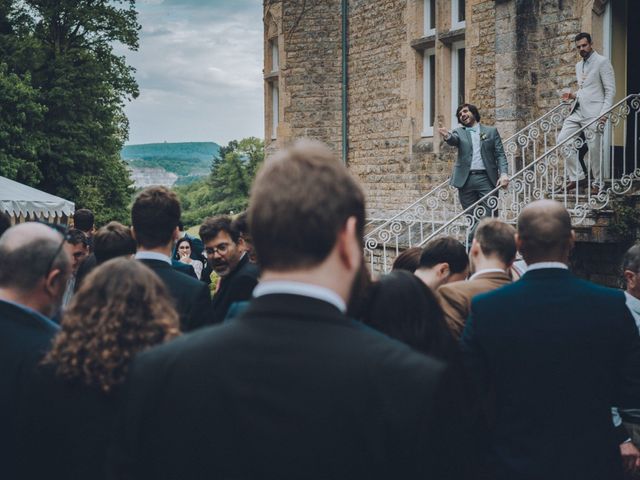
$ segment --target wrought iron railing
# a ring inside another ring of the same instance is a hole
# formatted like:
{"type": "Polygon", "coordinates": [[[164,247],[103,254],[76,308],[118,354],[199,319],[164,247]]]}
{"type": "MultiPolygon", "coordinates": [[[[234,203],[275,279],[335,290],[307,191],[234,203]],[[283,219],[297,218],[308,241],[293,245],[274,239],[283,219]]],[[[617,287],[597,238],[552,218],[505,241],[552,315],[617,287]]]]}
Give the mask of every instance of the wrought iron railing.
{"type": "Polygon", "coordinates": [[[582,224],[589,212],[606,207],[613,196],[629,192],[635,180],[640,180],[640,169],[638,165],[638,154],[640,147],[640,139],[638,135],[640,108],[640,94],[632,94],[615,104],[598,118],[585,125],[568,138],[550,148],[530,163],[526,163],[510,177],[510,183],[507,189],[497,188],[468,208],[452,217],[417,245],[422,246],[432,239],[444,235],[454,236],[467,245],[475,228],[481,219],[492,214],[506,222],[515,224],[522,209],[532,201],[545,198],[561,201],[570,213],[574,224],[582,224]],[[567,166],[570,161],[578,162],[585,178],[574,186],[567,176],[567,166]],[[599,178],[593,175],[592,170],[601,172],[599,178]]]}
{"type": "MultiPolygon", "coordinates": [[[[464,211],[458,199],[457,189],[449,185],[449,178],[436,186],[426,194],[401,211],[386,220],[369,223],[365,237],[365,259],[369,264],[372,271],[388,272],[394,259],[402,249],[424,243],[426,239],[433,237],[453,218],[459,217],[464,211]]],[[[557,134],[569,112],[570,103],[561,103],[534,121],[505,140],[503,144],[511,172],[531,164],[541,152],[545,152],[554,145],[557,134]]]]}

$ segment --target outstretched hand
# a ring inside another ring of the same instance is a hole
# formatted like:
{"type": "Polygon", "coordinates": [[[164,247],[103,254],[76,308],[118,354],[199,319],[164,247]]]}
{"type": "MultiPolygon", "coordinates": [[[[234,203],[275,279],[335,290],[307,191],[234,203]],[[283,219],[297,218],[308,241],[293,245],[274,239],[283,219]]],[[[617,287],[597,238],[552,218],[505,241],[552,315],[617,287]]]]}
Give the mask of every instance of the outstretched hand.
{"type": "Polygon", "coordinates": [[[439,133],[444,137],[448,137],[450,134],[449,130],[445,129],[447,128],[439,127],[441,128],[438,128],[439,133]]]}

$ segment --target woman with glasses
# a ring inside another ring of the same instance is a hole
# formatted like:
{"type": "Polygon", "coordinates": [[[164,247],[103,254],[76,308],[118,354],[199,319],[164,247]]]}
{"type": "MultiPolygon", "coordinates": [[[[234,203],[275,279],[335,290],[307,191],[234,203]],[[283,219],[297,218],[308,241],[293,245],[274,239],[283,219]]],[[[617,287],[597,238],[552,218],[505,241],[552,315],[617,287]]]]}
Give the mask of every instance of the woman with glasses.
{"type": "Polygon", "coordinates": [[[179,335],[179,319],[164,285],[150,269],[141,263],[118,257],[101,265],[87,276],[64,313],[59,333],[55,336],[51,350],[45,357],[35,380],[25,387],[26,395],[18,416],[20,429],[19,447],[21,468],[24,478],[37,478],[96,479],[105,478],[105,465],[107,450],[111,437],[120,391],[130,363],[135,354],[179,335]]]}

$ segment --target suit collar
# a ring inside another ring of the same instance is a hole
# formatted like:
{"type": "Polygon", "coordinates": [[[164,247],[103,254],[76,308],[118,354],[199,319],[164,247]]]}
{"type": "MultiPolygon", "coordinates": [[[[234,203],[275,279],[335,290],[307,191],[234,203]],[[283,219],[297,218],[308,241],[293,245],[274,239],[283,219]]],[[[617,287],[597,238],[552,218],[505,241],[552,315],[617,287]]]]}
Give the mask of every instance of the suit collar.
{"type": "Polygon", "coordinates": [[[521,277],[521,280],[529,279],[552,278],[570,278],[575,276],[567,269],[555,268],[542,268],[524,272],[526,273],[521,277]]]}
{"type": "Polygon", "coordinates": [[[171,265],[171,258],[161,253],[144,251],[140,251],[136,253],[135,258],[139,260],[154,260],[166,262],[167,264],[171,265]]]}
{"type": "Polygon", "coordinates": [[[33,325],[57,330],[58,326],[51,320],[39,312],[20,304],[5,300],[0,300],[0,311],[5,312],[9,312],[9,316],[3,313],[0,313],[0,319],[7,316],[19,317],[23,320],[20,321],[26,325],[33,325]]]}
{"type": "Polygon", "coordinates": [[[342,312],[346,312],[346,304],[342,298],[335,292],[327,288],[301,282],[287,281],[269,281],[259,283],[252,294],[256,297],[272,294],[286,294],[299,295],[317,299],[324,301],[333,305],[342,312]]]}
{"type": "Polygon", "coordinates": [[[485,269],[487,270],[482,270],[476,273],[469,278],[469,281],[477,279],[505,279],[510,280],[510,278],[504,270],[496,269],[485,269]]]}
{"type": "Polygon", "coordinates": [[[349,319],[341,313],[337,307],[327,302],[322,300],[301,295],[287,294],[279,294],[273,293],[254,298],[250,301],[249,305],[241,317],[253,318],[258,317],[277,317],[299,321],[318,321],[341,324],[352,323],[357,324],[359,323],[349,319]]]}
{"type": "Polygon", "coordinates": [[[142,258],[137,260],[148,266],[152,268],[164,268],[173,269],[172,263],[168,263],[163,260],[156,259],[152,259],[142,258]]]}

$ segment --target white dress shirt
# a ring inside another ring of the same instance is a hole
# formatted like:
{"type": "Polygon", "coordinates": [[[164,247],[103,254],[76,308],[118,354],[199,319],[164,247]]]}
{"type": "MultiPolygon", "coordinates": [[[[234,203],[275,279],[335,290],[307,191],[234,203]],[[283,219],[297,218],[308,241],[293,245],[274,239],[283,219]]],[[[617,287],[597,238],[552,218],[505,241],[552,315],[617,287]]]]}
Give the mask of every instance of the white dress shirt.
{"type": "Polygon", "coordinates": [[[144,251],[140,251],[135,254],[135,259],[140,260],[160,260],[165,262],[171,265],[172,263],[170,257],[160,253],[144,251]]]}
{"type": "Polygon", "coordinates": [[[328,303],[339,309],[342,313],[346,313],[346,303],[337,293],[330,289],[315,285],[301,282],[289,281],[261,281],[255,288],[252,296],[257,297],[273,294],[288,294],[304,296],[317,299],[328,303]]]}
{"type": "Polygon", "coordinates": [[[472,128],[467,128],[468,133],[469,132],[472,142],[473,149],[472,160],[470,168],[472,170],[486,170],[484,163],[481,156],[480,124],[478,123],[472,128]]]}
{"type": "Polygon", "coordinates": [[[527,272],[529,271],[541,269],[547,269],[551,268],[568,270],[568,266],[561,262],[540,262],[531,264],[527,268],[527,272]]]}
{"type": "Polygon", "coordinates": [[[501,273],[506,274],[505,270],[497,268],[489,268],[481,270],[480,270],[476,272],[468,279],[469,281],[473,280],[479,276],[488,273],[501,273]]]}

